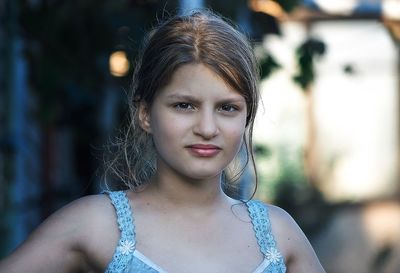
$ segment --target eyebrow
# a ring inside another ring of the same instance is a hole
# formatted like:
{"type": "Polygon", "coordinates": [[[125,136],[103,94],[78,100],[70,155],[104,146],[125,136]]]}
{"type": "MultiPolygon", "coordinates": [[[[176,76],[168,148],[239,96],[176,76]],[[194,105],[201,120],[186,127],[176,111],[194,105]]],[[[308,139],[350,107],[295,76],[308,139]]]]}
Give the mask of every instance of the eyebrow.
{"type": "MultiPolygon", "coordinates": [[[[194,96],[185,94],[172,94],[167,96],[167,99],[174,100],[180,100],[192,102],[199,102],[200,100],[194,96]]],[[[219,103],[225,103],[240,102],[244,102],[245,104],[245,99],[243,96],[239,95],[234,97],[225,98],[219,101],[219,103]]]]}
{"type": "Polygon", "coordinates": [[[167,96],[167,99],[176,100],[193,101],[197,101],[199,100],[195,97],[190,95],[184,94],[172,94],[167,96]]]}

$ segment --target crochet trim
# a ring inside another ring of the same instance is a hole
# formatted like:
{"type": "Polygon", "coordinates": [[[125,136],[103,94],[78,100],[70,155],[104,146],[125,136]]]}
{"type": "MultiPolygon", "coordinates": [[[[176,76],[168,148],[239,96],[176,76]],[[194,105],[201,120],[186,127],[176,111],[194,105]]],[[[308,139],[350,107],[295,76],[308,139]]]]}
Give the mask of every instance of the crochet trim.
{"type": "Polygon", "coordinates": [[[271,263],[279,266],[283,273],[286,271],[286,266],[285,266],[283,257],[277,248],[277,245],[273,235],[267,206],[263,202],[256,200],[252,200],[247,203],[248,211],[252,221],[253,227],[257,241],[260,247],[260,250],[266,259],[271,263]]]}
{"type": "Polygon", "coordinates": [[[135,238],[134,221],[131,211],[129,200],[126,195],[125,191],[117,191],[113,192],[107,191],[106,192],[109,196],[114,207],[117,215],[117,221],[120,232],[120,238],[111,262],[110,263],[107,268],[106,273],[111,273],[124,272],[127,266],[130,262],[133,256],[136,244],[135,238]]]}

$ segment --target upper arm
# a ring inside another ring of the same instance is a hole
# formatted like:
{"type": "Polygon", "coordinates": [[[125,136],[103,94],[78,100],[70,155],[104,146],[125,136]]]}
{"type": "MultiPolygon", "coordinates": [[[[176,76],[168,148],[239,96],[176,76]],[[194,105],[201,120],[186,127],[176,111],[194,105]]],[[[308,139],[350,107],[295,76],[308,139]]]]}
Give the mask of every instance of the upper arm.
{"type": "Polygon", "coordinates": [[[25,242],[14,251],[11,255],[0,262],[0,273],[29,272],[78,272],[84,269],[88,266],[88,259],[85,250],[90,242],[90,237],[87,232],[91,229],[91,221],[88,220],[99,210],[95,209],[96,204],[101,203],[102,197],[95,196],[85,197],[73,202],[52,215],[41,224],[28,238],[25,242]]]}
{"type": "Polygon", "coordinates": [[[288,273],[292,272],[301,273],[320,273],[325,272],[319,261],[317,256],[310,243],[303,232],[291,216],[284,210],[274,206],[270,206],[269,210],[271,219],[272,227],[277,243],[282,252],[286,258],[287,267],[288,273]]]}

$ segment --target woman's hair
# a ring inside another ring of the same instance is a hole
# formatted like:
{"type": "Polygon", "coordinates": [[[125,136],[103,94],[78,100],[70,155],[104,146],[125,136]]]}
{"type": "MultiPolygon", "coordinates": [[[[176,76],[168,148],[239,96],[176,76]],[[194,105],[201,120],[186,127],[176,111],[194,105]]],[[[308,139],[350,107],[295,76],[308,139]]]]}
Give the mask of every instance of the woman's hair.
{"type": "Polygon", "coordinates": [[[245,99],[247,106],[246,128],[247,132],[243,139],[246,150],[246,159],[240,171],[232,177],[234,181],[239,178],[248,162],[251,161],[255,170],[253,155],[251,150],[253,125],[259,99],[258,82],[258,71],[252,48],[246,37],[241,33],[230,23],[208,10],[197,10],[187,14],[173,16],[160,24],[150,32],[144,43],[142,51],[136,64],[129,101],[130,111],[130,122],[124,136],[116,144],[117,151],[113,159],[107,163],[108,172],[116,176],[118,180],[122,181],[126,187],[135,190],[148,181],[156,170],[155,161],[156,152],[150,135],[139,126],[138,113],[139,103],[144,102],[150,107],[158,91],[169,83],[175,71],[180,67],[186,64],[203,64],[213,71],[233,89],[240,93],[245,99]]]}

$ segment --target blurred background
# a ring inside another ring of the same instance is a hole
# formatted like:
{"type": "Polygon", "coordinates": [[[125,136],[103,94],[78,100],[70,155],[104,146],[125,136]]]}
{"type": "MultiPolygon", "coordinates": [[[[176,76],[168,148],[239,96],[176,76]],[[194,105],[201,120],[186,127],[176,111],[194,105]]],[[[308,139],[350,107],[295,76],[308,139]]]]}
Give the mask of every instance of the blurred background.
{"type": "Polygon", "coordinates": [[[260,180],[256,197],[283,207],[294,217],[310,239],[326,271],[330,273],[400,273],[400,267],[400,27],[400,0],[221,0],[112,0],[59,1],[43,0],[2,0],[0,4],[0,258],[10,253],[40,222],[57,209],[76,198],[101,191],[104,146],[125,121],[127,111],[126,98],[134,66],[134,61],[144,35],[156,22],[169,14],[200,7],[208,7],[232,20],[251,37],[261,69],[262,102],[255,127],[254,147],[260,180]]]}

